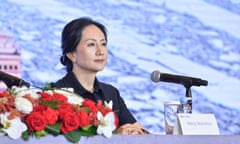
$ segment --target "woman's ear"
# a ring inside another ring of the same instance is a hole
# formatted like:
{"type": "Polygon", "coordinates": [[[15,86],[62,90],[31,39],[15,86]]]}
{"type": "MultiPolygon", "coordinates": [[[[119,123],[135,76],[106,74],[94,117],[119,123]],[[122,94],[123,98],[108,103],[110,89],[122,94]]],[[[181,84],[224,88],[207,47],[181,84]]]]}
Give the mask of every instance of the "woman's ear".
{"type": "Polygon", "coordinates": [[[65,55],[73,62],[77,61],[76,60],[75,53],[74,52],[70,52],[65,55]]]}

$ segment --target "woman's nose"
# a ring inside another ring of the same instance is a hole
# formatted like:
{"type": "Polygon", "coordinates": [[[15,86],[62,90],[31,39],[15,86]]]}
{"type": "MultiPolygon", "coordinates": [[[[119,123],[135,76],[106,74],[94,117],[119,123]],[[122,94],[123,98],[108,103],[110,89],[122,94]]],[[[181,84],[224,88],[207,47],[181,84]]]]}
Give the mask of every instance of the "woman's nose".
{"type": "Polygon", "coordinates": [[[101,45],[97,44],[96,55],[104,55],[103,48],[102,49],[101,45]]]}

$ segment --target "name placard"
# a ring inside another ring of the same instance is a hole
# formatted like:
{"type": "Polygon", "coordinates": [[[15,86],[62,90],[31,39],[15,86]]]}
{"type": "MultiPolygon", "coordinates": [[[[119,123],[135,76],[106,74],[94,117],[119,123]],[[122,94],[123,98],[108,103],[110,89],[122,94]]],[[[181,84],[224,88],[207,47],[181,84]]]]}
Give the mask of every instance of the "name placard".
{"type": "Polygon", "coordinates": [[[178,115],[177,113],[177,118],[176,123],[174,129],[174,134],[185,135],[219,135],[219,130],[215,116],[212,114],[189,114],[179,113],[178,115]]]}

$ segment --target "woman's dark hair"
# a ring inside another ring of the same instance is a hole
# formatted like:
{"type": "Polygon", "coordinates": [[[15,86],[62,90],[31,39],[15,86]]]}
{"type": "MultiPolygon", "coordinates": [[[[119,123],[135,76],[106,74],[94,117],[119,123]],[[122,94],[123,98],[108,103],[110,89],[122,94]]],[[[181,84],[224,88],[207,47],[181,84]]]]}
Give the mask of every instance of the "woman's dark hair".
{"type": "Polygon", "coordinates": [[[82,37],[82,32],[84,29],[86,27],[90,25],[94,25],[98,27],[103,33],[105,37],[105,38],[107,42],[107,33],[106,29],[104,25],[87,17],[84,17],[80,18],[73,20],[67,24],[64,28],[62,32],[62,39],[61,41],[62,55],[60,59],[61,63],[66,66],[66,70],[68,71],[72,71],[73,65],[71,61],[66,55],[66,54],[70,52],[74,52],[76,49],[76,48],[82,37]]]}

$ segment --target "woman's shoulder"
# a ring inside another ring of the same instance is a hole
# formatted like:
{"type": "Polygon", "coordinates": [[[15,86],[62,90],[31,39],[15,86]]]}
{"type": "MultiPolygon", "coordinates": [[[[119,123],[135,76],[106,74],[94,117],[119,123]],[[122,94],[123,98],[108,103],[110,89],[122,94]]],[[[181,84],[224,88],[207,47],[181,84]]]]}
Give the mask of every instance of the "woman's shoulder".
{"type": "Polygon", "coordinates": [[[70,83],[71,85],[74,81],[74,78],[72,74],[71,73],[67,73],[66,75],[56,81],[52,83],[54,87],[60,88],[65,87],[66,87],[69,86],[67,87],[71,86],[70,83]]]}
{"type": "Polygon", "coordinates": [[[116,87],[111,84],[103,82],[99,82],[99,87],[101,90],[106,99],[112,100],[115,105],[118,104],[119,106],[119,102],[121,98],[119,91],[116,87]]]}
{"type": "Polygon", "coordinates": [[[103,82],[99,82],[99,88],[105,93],[112,95],[119,95],[119,91],[116,87],[111,84],[103,82]]]}
{"type": "Polygon", "coordinates": [[[103,82],[100,82],[98,83],[100,88],[106,89],[110,89],[117,90],[117,88],[111,84],[103,82]]]}

